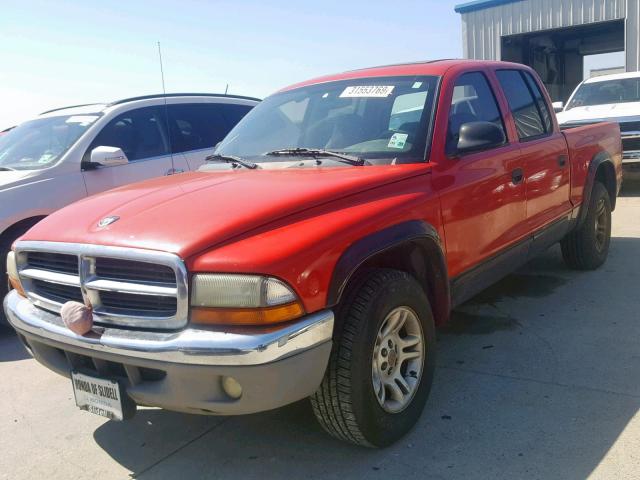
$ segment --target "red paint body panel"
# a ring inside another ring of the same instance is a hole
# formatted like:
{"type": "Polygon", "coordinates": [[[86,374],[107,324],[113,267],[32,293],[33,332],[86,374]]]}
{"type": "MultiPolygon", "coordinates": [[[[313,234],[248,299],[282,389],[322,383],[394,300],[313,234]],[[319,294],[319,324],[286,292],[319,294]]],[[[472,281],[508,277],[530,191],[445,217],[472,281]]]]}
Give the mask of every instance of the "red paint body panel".
{"type": "Polygon", "coordinates": [[[384,67],[343,73],[296,84],[289,89],[320,82],[375,76],[421,75],[441,75],[441,83],[428,159],[421,164],[270,170],[240,170],[183,174],[134,184],[91,197],[51,215],[28,232],[23,239],[97,244],[159,250],[176,253],[184,259],[190,272],[235,272],[273,275],[293,285],[308,313],[325,307],[336,262],[349,246],[370,234],[404,221],[421,220],[433,226],[442,240],[450,279],[463,273],[566,215],[582,201],[588,167],[596,154],[605,151],[614,161],[619,182],[621,178],[621,144],[617,126],[609,124],[591,125],[560,133],[554,117],[554,133],[531,142],[519,142],[512,116],[494,72],[500,68],[530,69],[521,65],[493,62],[457,60],[384,67]],[[454,82],[459,75],[471,71],[483,71],[494,91],[506,127],[508,144],[498,148],[453,159],[445,155],[445,139],[454,82]],[[116,214],[120,220],[103,229],[96,227],[99,219],[116,214]],[[512,183],[512,171],[522,168],[526,179],[521,185],[512,183]],[[569,155],[567,167],[558,166],[558,155],[569,155]]]}
{"type": "Polygon", "coordinates": [[[302,298],[307,312],[324,308],[334,267],[339,257],[348,246],[367,235],[396,224],[415,219],[421,219],[433,225],[439,225],[439,207],[431,188],[429,170],[424,164],[421,173],[416,176],[310,209],[251,232],[189,260],[187,267],[192,271],[239,272],[268,273],[288,281],[302,298]]]}
{"type": "Polygon", "coordinates": [[[36,240],[53,240],[63,242],[88,243],[168,251],[186,258],[249,231],[298,212],[388,183],[414,176],[429,169],[424,163],[411,165],[379,166],[363,169],[348,167],[314,169],[242,170],[190,173],[150,180],[130,185],[88,198],[55,213],[29,231],[25,239],[36,240]],[[98,228],[97,223],[101,218],[112,215],[119,216],[120,220],[105,228],[98,228]],[[52,224],[66,227],[51,229],[52,224]]]}
{"type": "Polygon", "coordinates": [[[601,152],[607,152],[612,158],[616,173],[616,182],[619,188],[622,182],[622,147],[620,139],[620,132],[618,123],[598,123],[595,130],[592,125],[577,127],[563,131],[570,152],[571,168],[571,203],[578,206],[582,201],[589,166],[594,156],[601,152]]]}

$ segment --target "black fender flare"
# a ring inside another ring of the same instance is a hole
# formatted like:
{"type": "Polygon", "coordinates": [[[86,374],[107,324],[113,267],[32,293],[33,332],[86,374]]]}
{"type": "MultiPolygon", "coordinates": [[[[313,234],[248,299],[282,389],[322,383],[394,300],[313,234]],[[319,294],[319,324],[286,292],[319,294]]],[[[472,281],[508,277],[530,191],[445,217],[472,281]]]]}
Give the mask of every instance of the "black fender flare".
{"type": "Polygon", "coordinates": [[[436,229],[429,223],[419,220],[410,220],[378,231],[361,238],[352,244],[342,253],[335,266],[328,292],[327,305],[331,307],[338,304],[349,281],[358,269],[369,260],[376,256],[405,244],[411,244],[419,246],[424,250],[425,265],[423,267],[429,280],[423,287],[427,292],[432,303],[433,314],[437,324],[443,323],[448,319],[451,307],[449,281],[445,256],[441,239],[436,229]]]}
{"type": "Polygon", "coordinates": [[[576,227],[581,226],[586,217],[592,191],[595,183],[598,170],[602,167],[609,169],[608,181],[613,183],[609,185],[605,185],[611,196],[611,205],[613,210],[615,208],[617,192],[615,169],[613,162],[607,152],[601,151],[594,156],[589,165],[583,192],[583,197],[578,216],[576,227]]]}

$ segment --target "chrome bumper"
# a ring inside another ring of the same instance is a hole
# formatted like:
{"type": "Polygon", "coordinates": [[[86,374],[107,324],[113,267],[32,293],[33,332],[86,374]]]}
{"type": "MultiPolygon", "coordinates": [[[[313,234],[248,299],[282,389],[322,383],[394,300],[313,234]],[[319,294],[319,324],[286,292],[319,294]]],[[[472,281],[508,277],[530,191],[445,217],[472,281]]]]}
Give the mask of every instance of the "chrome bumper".
{"type": "Polygon", "coordinates": [[[629,151],[623,151],[622,159],[622,163],[625,164],[636,164],[640,163],[640,150],[635,150],[631,151],[627,150],[629,151]]]}
{"type": "Polygon", "coordinates": [[[262,365],[295,355],[330,341],[333,333],[334,316],[332,311],[326,310],[306,316],[295,322],[268,332],[257,331],[246,333],[238,333],[190,328],[175,332],[152,332],[107,328],[101,335],[89,336],[79,336],[67,329],[59,316],[37,308],[29,300],[22,297],[14,290],[7,295],[3,303],[8,321],[19,333],[86,350],[131,358],[192,365],[229,366],[247,366],[262,365]]]}

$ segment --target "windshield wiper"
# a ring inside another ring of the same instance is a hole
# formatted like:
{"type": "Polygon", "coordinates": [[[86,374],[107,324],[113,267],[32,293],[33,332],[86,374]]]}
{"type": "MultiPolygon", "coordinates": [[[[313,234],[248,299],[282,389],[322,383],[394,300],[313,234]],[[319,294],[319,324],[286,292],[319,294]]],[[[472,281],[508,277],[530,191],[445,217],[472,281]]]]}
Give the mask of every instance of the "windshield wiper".
{"type": "Polygon", "coordinates": [[[258,164],[248,161],[236,156],[228,155],[213,154],[206,157],[204,161],[213,161],[237,164],[249,169],[254,169],[258,168],[258,164]]]}
{"type": "Polygon", "coordinates": [[[323,156],[335,158],[349,164],[356,166],[361,166],[365,164],[365,159],[360,157],[346,154],[329,150],[321,149],[297,148],[287,148],[285,149],[276,150],[265,153],[265,155],[276,156],[298,156],[321,157],[323,156]]]}
{"type": "Polygon", "coordinates": [[[14,171],[15,169],[8,167],[0,167],[0,171],[14,171]]]}

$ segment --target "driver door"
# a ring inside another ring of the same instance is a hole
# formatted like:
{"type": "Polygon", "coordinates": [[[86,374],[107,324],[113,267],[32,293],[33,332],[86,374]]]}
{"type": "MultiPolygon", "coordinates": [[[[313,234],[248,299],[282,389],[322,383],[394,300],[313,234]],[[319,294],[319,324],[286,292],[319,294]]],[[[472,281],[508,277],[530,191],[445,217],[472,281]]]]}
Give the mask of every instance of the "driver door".
{"type": "Polygon", "coordinates": [[[478,291],[478,285],[486,286],[492,279],[487,279],[487,274],[500,276],[500,269],[494,262],[499,255],[518,242],[526,232],[526,204],[524,176],[518,143],[510,142],[508,131],[497,99],[488,77],[484,72],[468,72],[459,76],[455,82],[450,102],[446,145],[443,159],[433,171],[433,184],[440,196],[449,274],[453,279],[453,293],[456,304],[467,299],[478,291]],[[494,145],[462,154],[456,151],[460,127],[466,123],[477,121],[493,122],[503,130],[507,141],[500,145],[494,145]]]}
{"type": "Polygon", "coordinates": [[[91,195],[123,185],[151,178],[188,170],[188,165],[182,155],[174,155],[173,160],[170,152],[168,138],[164,129],[165,121],[163,108],[154,106],[135,109],[117,116],[106,125],[96,137],[87,150],[83,159],[83,163],[89,162],[92,149],[99,146],[118,147],[124,152],[128,160],[126,164],[114,166],[99,166],[89,169],[84,168],[83,175],[88,193],[91,195]]]}

